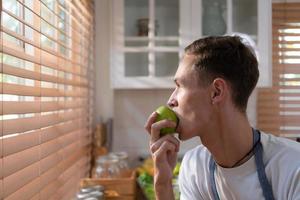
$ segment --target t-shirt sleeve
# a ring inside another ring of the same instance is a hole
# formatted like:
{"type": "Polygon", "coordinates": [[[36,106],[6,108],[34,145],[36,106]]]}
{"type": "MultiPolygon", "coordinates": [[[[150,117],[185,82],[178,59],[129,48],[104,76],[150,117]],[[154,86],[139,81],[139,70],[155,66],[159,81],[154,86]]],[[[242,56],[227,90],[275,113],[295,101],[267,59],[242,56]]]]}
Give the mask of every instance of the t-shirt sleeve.
{"type": "Polygon", "coordinates": [[[182,162],[179,175],[179,180],[180,200],[201,200],[203,199],[198,190],[195,180],[195,169],[193,169],[193,162],[191,159],[191,155],[185,155],[182,162]]]}
{"type": "Polygon", "coordinates": [[[300,200],[300,166],[296,171],[294,176],[293,177],[290,189],[290,194],[288,199],[293,200],[300,200]]]}

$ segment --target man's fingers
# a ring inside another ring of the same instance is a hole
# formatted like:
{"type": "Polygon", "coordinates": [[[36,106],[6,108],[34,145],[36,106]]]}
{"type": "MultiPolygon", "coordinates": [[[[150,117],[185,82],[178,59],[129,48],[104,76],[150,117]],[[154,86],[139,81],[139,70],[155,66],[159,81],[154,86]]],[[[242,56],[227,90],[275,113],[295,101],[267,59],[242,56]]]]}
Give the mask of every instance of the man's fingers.
{"type": "Polygon", "coordinates": [[[154,158],[156,163],[160,161],[160,159],[165,159],[162,157],[166,156],[168,151],[172,153],[176,153],[175,150],[176,149],[175,145],[168,141],[164,141],[160,147],[159,147],[157,151],[153,153],[153,158],[154,158]]]}
{"type": "Polygon", "coordinates": [[[155,112],[153,112],[149,117],[147,120],[147,121],[144,126],[144,127],[147,131],[150,135],[151,133],[151,126],[154,122],[155,123],[156,118],[158,114],[155,112]]]}
{"type": "Polygon", "coordinates": [[[150,144],[154,143],[156,141],[160,138],[160,129],[168,127],[173,128],[177,127],[176,126],[176,123],[172,121],[168,120],[163,120],[152,124],[151,127],[151,131],[150,144]]]}
{"type": "Polygon", "coordinates": [[[179,140],[172,135],[166,135],[162,137],[155,142],[151,144],[150,142],[150,149],[151,153],[153,153],[161,146],[163,142],[167,140],[168,141],[175,145],[175,151],[178,152],[179,150],[180,143],[179,140]]]}

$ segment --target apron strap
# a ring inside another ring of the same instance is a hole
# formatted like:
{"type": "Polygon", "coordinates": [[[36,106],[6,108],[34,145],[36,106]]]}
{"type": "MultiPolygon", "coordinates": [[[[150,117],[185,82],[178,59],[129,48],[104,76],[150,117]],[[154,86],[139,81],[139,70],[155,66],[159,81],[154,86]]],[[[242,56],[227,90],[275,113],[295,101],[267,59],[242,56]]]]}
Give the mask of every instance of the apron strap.
{"type": "MultiPolygon", "coordinates": [[[[263,196],[264,196],[266,200],[274,200],[274,197],[272,192],[272,188],[267,179],[267,177],[265,171],[265,167],[263,161],[263,149],[262,145],[260,141],[260,132],[257,130],[252,129],[253,133],[253,145],[256,144],[253,149],[257,171],[259,181],[263,192],[263,196]]],[[[210,179],[211,189],[213,194],[214,200],[220,200],[217,190],[215,180],[214,174],[216,166],[216,164],[212,156],[211,156],[209,164],[210,179]]]]}
{"type": "Polygon", "coordinates": [[[214,176],[214,173],[216,166],[215,162],[212,156],[211,156],[209,164],[210,178],[211,187],[214,199],[215,200],[220,200],[217,190],[214,176]]]}
{"type": "MultiPolygon", "coordinates": [[[[263,148],[261,142],[259,142],[259,143],[256,148],[254,148],[255,161],[257,169],[257,172],[259,180],[263,193],[264,196],[266,200],[274,200],[274,197],[272,192],[272,188],[270,184],[267,179],[267,177],[265,171],[265,167],[263,161],[263,148]]],[[[255,130],[255,136],[259,138],[259,141],[260,139],[261,133],[257,130],[255,130]]]]}

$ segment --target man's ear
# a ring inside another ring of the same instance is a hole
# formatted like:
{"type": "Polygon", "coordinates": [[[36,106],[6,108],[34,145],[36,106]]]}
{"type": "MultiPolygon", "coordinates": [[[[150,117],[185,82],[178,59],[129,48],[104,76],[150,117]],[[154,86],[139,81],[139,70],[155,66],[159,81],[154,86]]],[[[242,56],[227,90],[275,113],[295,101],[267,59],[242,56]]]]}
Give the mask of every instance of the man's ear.
{"type": "Polygon", "coordinates": [[[215,78],[217,79],[214,79],[211,85],[212,86],[211,95],[211,100],[212,104],[215,104],[220,102],[223,101],[226,96],[227,90],[228,88],[227,83],[224,79],[220,78],[215,78]]]}

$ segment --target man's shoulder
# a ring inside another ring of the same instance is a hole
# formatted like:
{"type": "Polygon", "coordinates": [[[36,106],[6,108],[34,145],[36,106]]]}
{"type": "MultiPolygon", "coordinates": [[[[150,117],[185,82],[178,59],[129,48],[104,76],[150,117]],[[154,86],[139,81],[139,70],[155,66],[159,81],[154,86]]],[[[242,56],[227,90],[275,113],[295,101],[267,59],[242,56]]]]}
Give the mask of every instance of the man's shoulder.
{"type": "Polygon", "coordinates": [[[181,183],[188,181],[192,183],[189,184],[196,185],[197,185],[201,182],[200,179],[206,176],[208,172],[209,159],[211,154],[209,152],[206,147],[202,145],[199,145],[194,148],[186,152],[183,158],[181,165],[179,176],[181,183]]]}
{"type": "Polygon", "coordinates": [[[300,143],[297,142],[290,139],[285,138],[262,132],[262,142],[264,147],[267,148],[271,149],[271,150],[276,152],[283,151],[287,151],[291,153],[294,153],[299,154],[300,152],[300,143]]]}
{"type": "Polygon", "coordinates": [[[270,134],[262,133],[262,141],[264,152],[264,158],[266,170],[267,177],[272,180],[272,187],[276,190],[278,195],[280,194],[282,198],[277,199],[298,199],[297,195],[299,194],[300,190],[299,184],[300,170],[300,161],[299,157],[300,151],[300,143],[297,142],[290,139],[275,136],[270,134]]]}
{"type": "Polygon", "coordinates": [[[208,161],[211,154],[205,146],[201,144],[202,145],[199,145],[190,150],[187,151],[184,155],[182,162],[183,164],[196,167],[197,169],[197,165],[202,164],[204,164],[205,165],[208,161]]]}
{"type": "Polygon", "coordinates": [[[271,134],[263,133],[262,131],[262,142],[265,153],[265,154],[267,161],[274,161],[278,163],[282,163],[290,162],[294,165],[300,166],[299,153],[300,155],[300,143],[297,142],[290,139],[275,136],[271,134]]]}
{"type": "Polygon", "coordinates": [[[210,155],[209,151],[208,150],[204,145],[200,144],[201,145],[198,145],[192,149],[188,150],[184,155],[184,158],[192,158],[201,156],[205,156],[210,155]]]}

